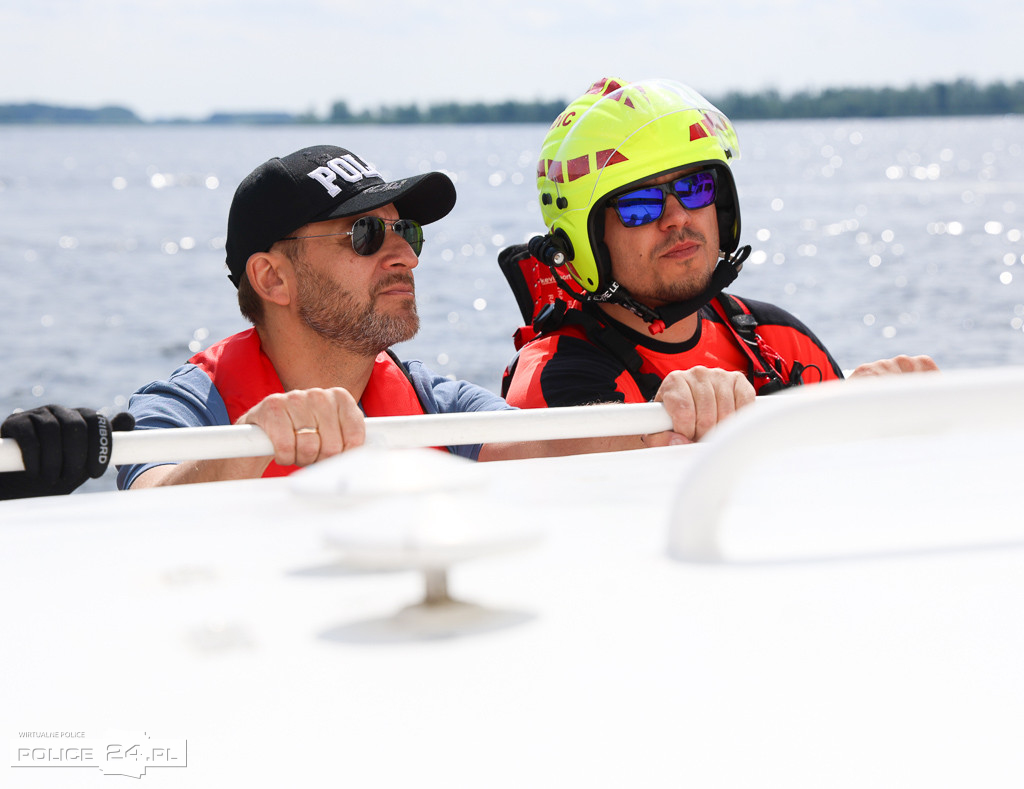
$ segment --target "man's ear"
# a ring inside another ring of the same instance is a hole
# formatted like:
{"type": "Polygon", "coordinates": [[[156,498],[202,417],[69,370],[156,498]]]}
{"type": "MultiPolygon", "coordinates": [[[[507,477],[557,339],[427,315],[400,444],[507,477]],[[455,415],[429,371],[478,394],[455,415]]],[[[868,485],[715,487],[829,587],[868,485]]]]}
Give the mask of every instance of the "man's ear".
{"type": "Polygon", "coordinates": [[[260,298],[271,303],[287,307],[294,297],[295,278],[294,269],[288,257],[278,252],[254,253],[247,262],[246,274],[253,289],[260,298]]]}

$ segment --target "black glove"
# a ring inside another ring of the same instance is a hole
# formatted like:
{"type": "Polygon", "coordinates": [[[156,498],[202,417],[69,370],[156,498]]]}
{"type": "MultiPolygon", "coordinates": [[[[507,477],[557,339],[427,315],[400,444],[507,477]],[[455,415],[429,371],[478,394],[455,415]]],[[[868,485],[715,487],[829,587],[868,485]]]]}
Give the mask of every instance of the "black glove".
{"type": "Polygon", "coordinates": [[[76,489],[88,478],[99,478],[109,466],[111,444],[110,430],[134,430],[135,419],[128,413],[119,413],[110,420],[89,408],[68,409],[54,404],[11,415],[0,426],[0,437],[14,439],[20,447],[25,471],[0,473],[0,499],[66,494],[76,489]]]}

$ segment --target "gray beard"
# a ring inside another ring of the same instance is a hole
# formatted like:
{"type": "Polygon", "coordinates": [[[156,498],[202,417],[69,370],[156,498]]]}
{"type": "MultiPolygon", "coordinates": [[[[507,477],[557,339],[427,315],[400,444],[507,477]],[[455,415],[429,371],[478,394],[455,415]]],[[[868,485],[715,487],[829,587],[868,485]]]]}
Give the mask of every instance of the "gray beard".
{"type": "MultiPolygon", "coordinates": [[[[410,311],[399,315],[384,314],[376,310],[376,295],[362,308],[358,307],[351,293],[340,289],[337,285],[308,267],[302,266],[298,288],[298,314],[305,324],[318,335],[347,351],[364,356],[374,357],[391,346],[414,337],[420,326],[414,302],[410,311]]],[[[378,293],[397,282],[411,282],[411,276],[396,274],[380,283],[377,289],[378,293]]]]}

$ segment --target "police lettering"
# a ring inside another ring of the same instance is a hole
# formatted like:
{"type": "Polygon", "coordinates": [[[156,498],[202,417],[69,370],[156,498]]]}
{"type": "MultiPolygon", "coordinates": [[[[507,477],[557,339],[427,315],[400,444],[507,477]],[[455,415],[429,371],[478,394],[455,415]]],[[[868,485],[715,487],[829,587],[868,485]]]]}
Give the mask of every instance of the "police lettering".
{"type": "Polygon", "coordinates": [[[89,747],[83,748],[75,747],[71,748],[18,748],[16,762],[20,763],[26,761],[51,763],[60,762],[90,762],[94,759],[93,749],[89,747]]]}
{"type": "Polygon", "coordinates": [[[362,161],[350,153],[343,156],[335,158],[327,162],[325,166],[321,166],[306,174],[311,178],[320,183],[328,192],[331,197],[337,196],[342,190],[336,183],[338,176],[350,183],[355,183],[367,177],[382,177],[373,165],[362,161]]]}

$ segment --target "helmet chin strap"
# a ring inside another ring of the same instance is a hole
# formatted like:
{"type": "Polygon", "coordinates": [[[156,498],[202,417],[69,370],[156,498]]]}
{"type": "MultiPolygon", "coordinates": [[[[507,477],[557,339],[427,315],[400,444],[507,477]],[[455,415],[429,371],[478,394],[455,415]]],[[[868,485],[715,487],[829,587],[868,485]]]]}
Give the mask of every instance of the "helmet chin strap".
{"type": "Polygon", "coordinates": [[[695,313],[709,302],[736,279],[751,251],[751,246],[744,246],[719,260],[706,289],[696,296],[685,301],[672,303],[657,309],[652,309],[639,302],[622,286],[617,282],[613,282],[600,296],[590,296],[593,301],[617,304],[629,310],[647,323],[649,333],[656,336],[675,323],[695,313]]]}

